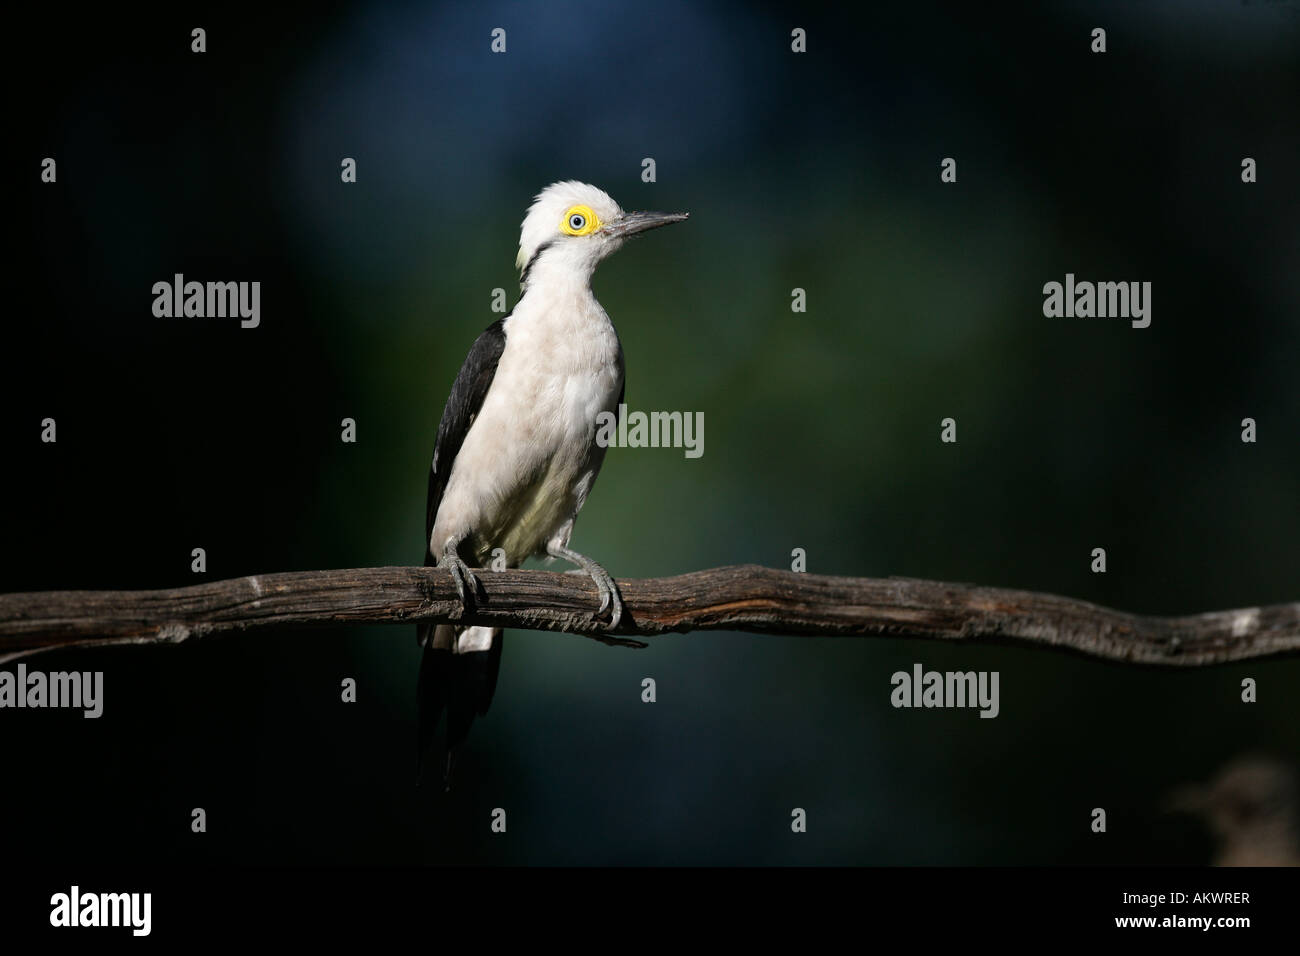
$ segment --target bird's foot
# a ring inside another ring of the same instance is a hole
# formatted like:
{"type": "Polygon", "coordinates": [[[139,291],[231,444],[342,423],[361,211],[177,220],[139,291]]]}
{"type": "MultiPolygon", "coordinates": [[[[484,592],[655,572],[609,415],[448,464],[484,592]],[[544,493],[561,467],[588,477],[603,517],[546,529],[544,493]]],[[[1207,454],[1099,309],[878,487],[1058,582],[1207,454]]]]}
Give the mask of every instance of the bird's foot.
{"type": "Polygon", "coordinates": [[[610,613],[609,629],[614,629],[618,627],[623,614],[623,602],[614,579],[603,567],[593,560],[576,552],[565,549],[554,549],[552,554],[578,565],[577,569],[568,573],[585,575],[591,578],[596,585],[602,599],[596,615],[603,614],[607,609],[610,613]]]}
{"type": "Polygon", "coordinates": [[[480,585],[477,577],[471,568],[461,559],[454,546],[449,546],[444,552],[437,565],[439,569],[447,570],[451,573],[462,608],[462,615],[467,607],[472,595],[477,594],[480,585]]]}

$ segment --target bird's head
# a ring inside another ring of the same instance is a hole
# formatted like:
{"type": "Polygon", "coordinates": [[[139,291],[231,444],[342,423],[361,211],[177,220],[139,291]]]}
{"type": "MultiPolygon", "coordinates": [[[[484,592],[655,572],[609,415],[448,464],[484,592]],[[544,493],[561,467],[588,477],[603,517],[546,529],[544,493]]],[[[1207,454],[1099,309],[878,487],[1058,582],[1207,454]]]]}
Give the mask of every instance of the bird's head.
{"type": "Polygon", "coordinates": [[[598,263],[619,248],[627,238],[654,228],[687,219],[688,213],[626,212],[604,191],[594,186],[574,181],[553,183],[539,193],[522,222],[517,266],[521,271],[521,285],[543,273],[559,273],[588,279],[598,263]]]}

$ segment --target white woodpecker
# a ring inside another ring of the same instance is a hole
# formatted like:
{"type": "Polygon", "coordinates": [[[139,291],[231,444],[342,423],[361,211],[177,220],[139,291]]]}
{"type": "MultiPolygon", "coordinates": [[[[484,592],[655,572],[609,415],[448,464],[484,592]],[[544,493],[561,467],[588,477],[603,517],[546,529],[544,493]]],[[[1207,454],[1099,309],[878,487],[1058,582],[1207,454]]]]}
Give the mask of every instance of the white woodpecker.
{"type": "MultiPolygon", "coordinates": [[[[478,583],[474,570],[490,564],[497,549],[512,569],[531,556],[565,559],[594,580],[600,596],[599,615],[608,612],[610,627],[617,627],[624,610],[615,581],[600,564],[568,547],[574,524],[602,464],[606,449],[595,441],[599,414],[616,411],[624,396],[624,357],[615,328],[590,289],[595,267],[635,234],[689,218],[687,213],[624,212],[606,192],[572,180],[547,186],[536,198],[522,222],[517,267],[521,269],[521,296],[512,313],[488,327],[475,341],[453,385],[439,425],[429,479],[424,563],[451,571],[463,606],[473,602],[478,583]]],[[[418,686],[421,761],[428,751],[443,709],[447,710],[445,783],[449,780],[456,748],[463,742],[476,714],[486,714],[496,685],[503,638],[500,628],[421,624],[418,639],[425,648],[418,686]]]]}

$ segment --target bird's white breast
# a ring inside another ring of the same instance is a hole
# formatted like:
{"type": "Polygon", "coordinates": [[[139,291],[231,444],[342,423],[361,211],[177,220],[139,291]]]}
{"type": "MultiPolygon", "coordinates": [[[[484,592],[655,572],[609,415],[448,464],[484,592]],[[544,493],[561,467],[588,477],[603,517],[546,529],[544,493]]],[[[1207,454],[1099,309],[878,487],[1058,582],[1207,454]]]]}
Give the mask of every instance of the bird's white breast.
{"type": "Polygon", "coordinates": [[[434,546],[453,533],[472,532],[485,560],[493,548],[502,547],[511,565],[538,551],[580,507],[601,460],[594,443],[598,413],[615,410],[624,379],[621,350],[615,329],[588,288],[570,290],[531,289],[505,323],[506,344],[485,401],[454,462],[434,529],[434,546]]]}

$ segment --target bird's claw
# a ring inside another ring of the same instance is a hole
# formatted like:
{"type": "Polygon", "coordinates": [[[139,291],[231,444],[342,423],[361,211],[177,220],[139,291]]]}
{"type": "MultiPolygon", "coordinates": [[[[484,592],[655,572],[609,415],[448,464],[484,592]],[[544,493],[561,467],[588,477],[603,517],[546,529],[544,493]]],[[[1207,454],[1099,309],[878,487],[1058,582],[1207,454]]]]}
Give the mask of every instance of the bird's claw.
{"type": "Polygon", "coordinates": [[[601,600],[597,613],[598,617],[609,609],[610,615],[609,629],[616,629],[620,623],[623,612],[623,604],[615,583],[613,579],[604,568],[593,564],[588,573],[596,585],[600,594],[601,600]]]}
{"type": "Polygon", "coordinates": [[[444,553],[437,566],[451,573],[456,590],[462,606],[462,614],[468,605],[469,595],[478,591],[479,581],[473,571],[453,549],[444,553]]]}
{"type": "Polygon", "coordinates": [[[598,563],[580,554],[563,549],[550,551],[552,556],[565,559],[580,566],[565,573],[587,576],[596,584],[601,600],[596,615],[600,616],[608,610],[610,614],[608,629],[613,630],[619,626],[624,610],[624,606],[616,584],[612,576],[598,563]]]}

